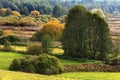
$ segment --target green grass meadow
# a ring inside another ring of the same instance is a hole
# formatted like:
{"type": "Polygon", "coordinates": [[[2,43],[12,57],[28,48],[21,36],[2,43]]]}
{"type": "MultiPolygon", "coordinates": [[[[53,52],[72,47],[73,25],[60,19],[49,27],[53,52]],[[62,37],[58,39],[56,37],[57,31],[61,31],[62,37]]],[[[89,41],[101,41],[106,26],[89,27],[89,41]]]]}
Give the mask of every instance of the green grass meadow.
{"type": "Polygon", "coordinates": [[[68,78],[78,80],[120,80],[120,73],[116,73],[110,72],[112,73],[108,72],[104,73],[106,72],[74,72],[72,73],[67,73],[56,75],[57,77],[68,78]]]}
{"type": "Polygon", "coordinates": [[[16,58],[23,57],[23,54],[16,53],[12,52],[0,52],[0,69],[4,69],[4,70],[8,69],[10,64],[11,64],[12,60],[16,58]]]}
{"type": "MultiPolygon", "coordinates": [[[[1,50],[0,55],[0,80],[120,80],[120,73],[109,72],[103,73],[105,72],[76,72],[66,73],[55,75],[49,75],[51,76],[45,75],[35,74],[20,72],[8,71],[8,69],[13,59],[23,57],[26,55],[14,52],[2,52],[1,50]]],[[[60,60],[63,65],[66,64],[78,64],[91,63],[89,64],[99,63],[100,61],[93,60],[79,61],[72,60],[66,59],[60,59],[60,60]]],[[[59,49],[55,49],[54,52],[59,53],[59,49]]],[[[17,48],[22,50],[23,48],[25,51],[25,46],[24,48],[22,47],[18,48],[17,46],[17,48]]],[[[64,51],[60,50],[61,53],[64,51]]]]}
{"type": "Polygon", "coordinates": [[[120,73],[111,73],[97,72],[79,72],[67,73],[56,75],[49,75],[51,76],[46,75],[34,74],[21,72],[17,72],[2,70],[0,70],[0,80],[120,80],[120,73]]]}
{"type": "Polygon", "coordinates": [[[52,76],[43,75],[37,74],[33,74],[20,72],[16,72],[3,70],[0,70],[0,80],[76,80],[74,79],[67,78],[63,78],[52,76]]]}

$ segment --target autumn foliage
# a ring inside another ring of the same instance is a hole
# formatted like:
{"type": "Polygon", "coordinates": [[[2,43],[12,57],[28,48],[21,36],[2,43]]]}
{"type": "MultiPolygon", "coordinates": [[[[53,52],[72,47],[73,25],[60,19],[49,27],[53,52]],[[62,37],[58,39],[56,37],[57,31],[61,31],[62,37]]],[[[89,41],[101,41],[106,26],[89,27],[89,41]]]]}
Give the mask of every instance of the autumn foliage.
{"type": "Polygon", "coordinates": [[[7,9],[5,8],[1,8],[0,10],[0,14],[1,16],[5,16],[7,9]]]}
{"type": "Polygon", "coordinates": [[[4,36],[11,35],[13,34],[11,30],[4,30],[3,33],[4,36]]]}
{"type": "Polygon", "coordinates": [[[50,35],[53,40],[59,40],[61,38],[64,27],[64,24],[62,24],[56,19],[54,18],[52,19],[43,26],[42,32],[43,34],[47,34],[50,35]]]}
{"type": "Polygon", "coordinates": [[[19,17],[22,15],[17,11],[12,11],[12,15],[19,17]]]}
{"type": "Polygon", "coordinates": [[[38,17],[40,14],[40,12],[35,10],[33,11],[31,11],[31,16],[36,17],[38,17]]]}

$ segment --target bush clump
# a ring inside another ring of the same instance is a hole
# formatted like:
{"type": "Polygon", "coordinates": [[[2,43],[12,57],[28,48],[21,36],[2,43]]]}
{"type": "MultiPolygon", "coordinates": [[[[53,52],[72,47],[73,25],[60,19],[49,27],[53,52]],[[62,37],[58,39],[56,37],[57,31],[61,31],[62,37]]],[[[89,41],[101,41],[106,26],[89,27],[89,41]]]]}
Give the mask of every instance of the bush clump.
{"type": "Polygon", "coordinates": [[[29,45],[27,49],[26,54],[31,55],[37,55],[42,54],[42,48],[40,44],[32,44],[30,45],[29,45]]]}
{"type": "Polygon", "coordinates": [[[0,37],[0,44],[4,44],[4,43],[7,39],[10,43],[11,41],[11,44],[14,44],[16,42],[22,42],[23,40],[23,39],[17,36],[13,35],[6,35],[8,36],[4,36],[0,37]]]}
{"type": "Polygon", "coordinates": [[[105,60],[105,64],[111,65],[115,66],[120,64],[120,58],[118,54],[111,54],[107,55],[107,56],[105,60]]]}
{"type": "Polygon", "coordinates": [[[4,47],[0,50],[8,52],[11,51],[12,51],[11,44],[7,39],[4,44],[4,47]]]}
{"type": "Polygon", "coordinates": [[[1,28],[0,30],[0,36],[4,35],[3,34],[3,30],[1,28]]]}
{"type": "Polygon", "coordinates": [[[9,69],[11,70],[18,71],[29,72],[33,73],[46,74],[50,75],[51,74],[58,74],[63,72],[63,68],[59,60],[59,59],[56,58],[56,57],[45,54],[40,54],[42,55],[37,56],[39,57],[35,56],[28,56],[24,58],[14,59],[12,63],[13,64],[11,64],[9,69]]]}

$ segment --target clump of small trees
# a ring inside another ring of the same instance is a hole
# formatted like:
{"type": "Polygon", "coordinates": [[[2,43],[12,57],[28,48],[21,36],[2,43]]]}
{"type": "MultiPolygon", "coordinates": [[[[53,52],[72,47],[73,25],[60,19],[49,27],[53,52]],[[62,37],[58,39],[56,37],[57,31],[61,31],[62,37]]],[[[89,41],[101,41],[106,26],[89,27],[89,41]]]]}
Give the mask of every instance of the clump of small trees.
{"type": "Polygon", "coordinates": [[[45,53],[46,54],[51,54],[52,47],[51,49],[52,45],[52,40],[50,36],[46,34],[44,36],[43,34],[41,41],[41,45],[40,43],[34,44],[29,45],[26,52],[28,55],[37,55],[45,53]]]}
{"type": "Polygon", "coordinates": [[[2,49],[0,50],[7,52],[8,52],[13,50],[11,46],[11,44],[7,39],[4,43],[4,45],[2,49]]]}
{"type": "Polygon", "coordinates": [[[11,70],[18,71],[29,72],[33,73],[46,74],[50,74],[48,75],[53,74],[58,74],[63,72],[64,70],[60,62],[56,57],[45,54],[43,54],[36,57],[34,56],[28,56],[24,58],[22,58],[14,59],[12,63],[9,68],[11,70]]]}
{"type": "Polygon", "coordinates": [[[111,38],[110,38],[108,25],[103,18],[102,18],[96,14],[93,14],[87,10],[83,7],[78,5],[78,6],[73,7],[69,12],[67,17],[66,20],[65,28],[63,32],[62,42],[63,46],[63,48],[65,51],[65,53],[64,54],[68,56],[80,58],[85,58],[94,59],[98,58],[96,59],[104,60],[109,52],[110,52],[111,48],[110,49],[111,42],[111,38]]]}
{"type": "Polygon", "coordinates": [[[42,54],[42,48],[40,44],[32,44],[30,45],[29,45],[27,49],[26,54],[31,55],[38,55],[42,54]]]}
{"type": "Polygon", "coordinates": [[[35,33],[30,40],[35,41],[40,41],[38,42],[42,41],[43,35],[47,35],[46,34],[50,36],[50,38],[54,41],[60,41],[60,39],[61,39],[64,27],[64,23],[61,23],[58,19],[54,18],[53,18],[45,24],[44,23],[43,28],[35,33]]]}

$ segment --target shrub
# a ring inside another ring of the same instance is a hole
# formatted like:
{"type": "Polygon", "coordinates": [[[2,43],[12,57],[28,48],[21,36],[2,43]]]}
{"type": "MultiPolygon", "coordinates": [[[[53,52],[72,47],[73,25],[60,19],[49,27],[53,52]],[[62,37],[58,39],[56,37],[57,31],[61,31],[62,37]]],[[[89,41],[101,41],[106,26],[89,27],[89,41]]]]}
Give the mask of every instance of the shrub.
{"type": "Polygon", "coordinates": [[[36,67],[34,65],[33,68],[32,67],[33,63],[33,60],[35,60],[35,57],[33,56],[25,56],[27,57],[23,58],[14,59],[12,63],[11,64],[9,69],[14,71],[18,71],[31,72],[35,73],[35,69],[33,69],[34,68],[36,67]]]}
{"type": "Polygon", "coordinates": [[[26,54],[31,55],[37,55],[42,54],[42,48],[40,44],[32,44],[30,45],[29,45],[27,49],[26,54]]]}
{"type": "Polygon", "coordinates": [[[118,55],[113,54],[109,54],[109,56],[108,54],[105,60],[105,63],[111,65],[119,65],[120,61],[120,59],[118,55]]]}
{"type": "Polygon", "coordinates": [[[41,31],[37,31],[30,39],[32,41],[39,41],[40,42],[42,38],[42,32],[41,31]]]}
{"type": "Polygon", "coordinates": [[[10,44],[14,44],[16,42],[22,42],[23,40],[23,39],[17,36],[11,35],[7,35],[9,36],[4,36],[0,37],[0,44],[5,44],[3,43],[7,40],[10,42],[12,43],[10,44]]]}
{"type": "Polygon", "coordinates": [[[45,53],[51,54],[49,53],[51,53],[51,49],[50,49],[52,46],[52,40],[50,36],[48,35],[44,35],[42,38],[41,42],[44,54],[45,53]]]}
{"type": "Polygon", "coordinates": [[[63,67],[61,65],[59,60],[57,60],[59,59],[53,56],[50,56],[46,54],[43,54],[41,55],[37,58],[37,62],[35,63],[37,71],[37,73],[44,74],[57,74],[63,72],[63,67]]]}
{"type": "Polygon", "coordinates": [[[15,70],[16,71],[20,70],[20,66],[21,62],[20,59],[14,59],[11,65],[10,66],[10,70],[15,70]]]}
{"type": "Polygon", "coordinates": [[[46,74],[57,74],[63,72],[63,67],[62,67],[60,62],[56,57],[45,54],[43,54],[39,56],[28,56],[24,58],[14,59],[12,63],[9,68],[10,70],[19,71],[29,72],[33,73],[46,74]]]}
{"type": "Polygon", "coordinates": [[[31,11],[31,16],[35,17],[39,17],[40,16],[40,12],[35,10],[33,11],[31,11]]]}
{"type": "Polygon", "coordinates": [[[4,51],[8,51],[6,52],[11,51],[12,51],[11,44],[7,39],[4,44],[4,47],[1,49],[4,51]]]}
{"type": "Polygon", "coordinates": [[[1,28],[0,30],[0,36],[4,35],[3,34],[3,30],[1,28]]]}

